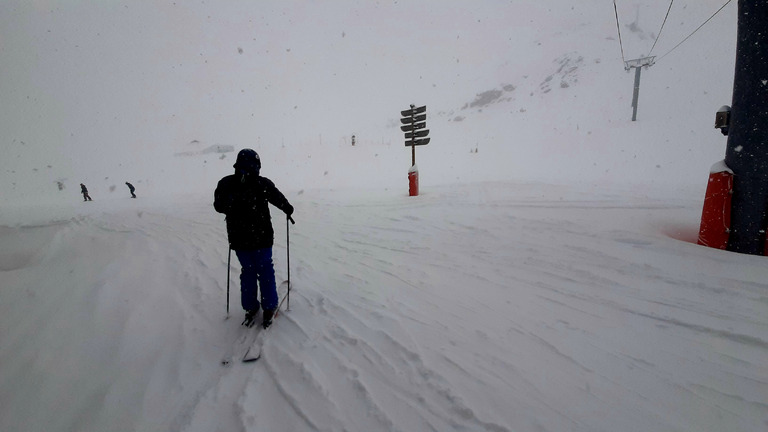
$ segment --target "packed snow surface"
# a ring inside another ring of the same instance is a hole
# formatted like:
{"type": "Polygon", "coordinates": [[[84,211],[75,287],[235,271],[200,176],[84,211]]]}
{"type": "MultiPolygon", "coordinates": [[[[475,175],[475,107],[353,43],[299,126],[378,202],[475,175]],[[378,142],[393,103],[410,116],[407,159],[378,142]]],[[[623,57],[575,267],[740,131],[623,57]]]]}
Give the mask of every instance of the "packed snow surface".
{"type": "MultiPolygon", "coordinates": [[[[39,213],[0,232],[0,263],[2,267],[0,429],[7,431],[58,430],[222,431],[459,430],[521,431],[526,430],[762,431],[768,426],[768,274],[764,257],[743,256],[692,244],[701,200],[655,199],[625,191],[585,190],[539,184],[491,183],[434,188],[413,199],[401,193],[306,192],[295,196],[297,225],[290,226],[291,304],[266,335],[261,358],[257,363],[220,365],[243,331],[237,295],[232,296],[230,319],[226,320],[227,249],[222,216],[212,211],[209,196],[171,204],[149,200],[98,201],[39,213]]],[[[286,226],[275,214],[277,279],[286,278],[286,226]]],[[[232,287],[236,293],[238,266],[234,263],[232,287]]]]}

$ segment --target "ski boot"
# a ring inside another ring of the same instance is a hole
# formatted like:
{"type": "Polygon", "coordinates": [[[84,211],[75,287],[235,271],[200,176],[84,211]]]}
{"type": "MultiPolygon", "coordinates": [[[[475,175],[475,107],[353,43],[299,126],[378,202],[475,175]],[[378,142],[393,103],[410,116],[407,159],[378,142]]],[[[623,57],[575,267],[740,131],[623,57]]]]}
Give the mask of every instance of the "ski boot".
{"type": "Polygon", "coordinates": [[[276,308],[274,309],[264,309],[263,314],[263,320],[262,324],[265,329],[269,327],[272,323],[272,320],[275,314],[276,310],[276,308]]]}
{"type": "Polygon", "coordinates": [[[247,327],[252,327],[255,323],[255,319],[257,314],[259,310],[258,306],[256,309],[246,311],[245,318],[241,325],[243,325],[247,327]]]}

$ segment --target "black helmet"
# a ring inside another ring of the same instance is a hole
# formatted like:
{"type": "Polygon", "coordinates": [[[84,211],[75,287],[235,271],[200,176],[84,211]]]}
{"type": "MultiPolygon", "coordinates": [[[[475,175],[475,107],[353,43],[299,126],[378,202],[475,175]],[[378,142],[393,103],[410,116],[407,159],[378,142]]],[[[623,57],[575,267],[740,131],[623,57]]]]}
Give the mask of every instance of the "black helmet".
{"type": "Polygon", "coordinates": [[[261,166],[260,159],[258,155],[254,150],[250,149],[243,149],[238,153],[236,161],[233,166],[236,170],[240,170],[244,171],[248,173],[254,173],[258,175],[261,166]]]}

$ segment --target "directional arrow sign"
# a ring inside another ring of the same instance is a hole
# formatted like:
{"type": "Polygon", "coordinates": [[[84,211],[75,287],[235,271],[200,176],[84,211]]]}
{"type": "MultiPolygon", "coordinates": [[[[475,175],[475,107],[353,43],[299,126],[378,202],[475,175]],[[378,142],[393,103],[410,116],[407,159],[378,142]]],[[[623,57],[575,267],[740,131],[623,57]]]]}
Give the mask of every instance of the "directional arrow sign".
{"type": "Polygon", "coordinates": [[[423,123],[409,124],[400,127],[400,129],[404,132],[408,132],[425,128],[426,127],[426,123],[424,121],[423,123]]]}
{"type": "Polygon", "coordinates": [[[401,111],[401,115],[405,117],[409,117],[416,114],[420,114],[425,112],[426,110],[426,106],[427,105],[416,108],[409,109],[407,110],[401,111]]]}
{"type": "Polygon", "coordinates": [[[405,138],[408,139],[417,138],[421,138],[425,137],[429,134],[429,130],[427,129],[426,129],[414,132],[409,132],[405,133],[405,138]]]}
{"type": "Polygon", "coordinates": [[[425,121],[426,119],[426,114],[422,114],[414,117],[409,117],[401,118],[400,120],[402,124],[409,124],[413,122],[418,122],[425,121]]]}
{"type": "Polygon", "coordinates": [[[416,140],[407,141],[405,142],[405,146],[412,146],[425,145],[429,143],[430,139],[428,136],[427,138],[416,140]]]}

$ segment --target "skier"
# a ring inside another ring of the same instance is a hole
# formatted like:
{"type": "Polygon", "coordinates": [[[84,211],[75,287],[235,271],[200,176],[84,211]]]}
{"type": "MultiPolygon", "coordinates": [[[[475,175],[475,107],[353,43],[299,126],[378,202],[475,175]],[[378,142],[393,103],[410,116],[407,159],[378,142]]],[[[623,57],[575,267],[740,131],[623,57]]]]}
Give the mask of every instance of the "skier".
{"type": "Polygon", "coordinates": [[[294,209],[282,193],[277,189],[272,181],[260,175],[261,162],[257,153],[251,149],[243,149],[238,153],[235,165],[235,174],[224,177],[219,182],[214,194],[214,207],[216,211],[226,215],[226,224],[230,248],[235,251],[242,267],[240,278],[241,282],[241,304],[246,313],[243,325],[252,326],[260,307],[263,308],[262,324],[265,329],[270,325],[278,305],[278,301],[272,255],[274,235],[268,204],[272,204],[290,217],[294,209]],[[260,287],[261,303],[256,297],[260,287]]]}
{"type": "Polygon", "coordinates": [[[136,196],[134,192],[135,190],[134,186],[130,183],[129,182],[125,182],[125,183],[128,187],[132,196],[132,198],[136,198],[136,196]]]}
{"type": "Polygon", "coordinates": [[[92,201],[91,197],[89,195],[88,191],[86,187],[83,183],[80,184],[81,188],[81,193],[83,194],[84,200],[85,201],[92,201]]]}

